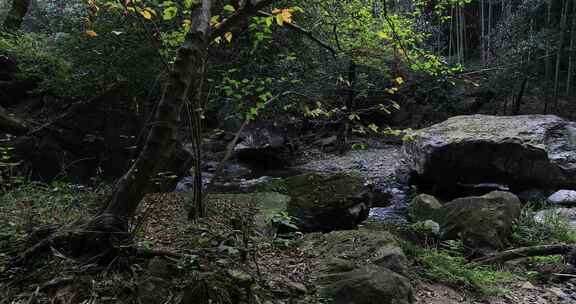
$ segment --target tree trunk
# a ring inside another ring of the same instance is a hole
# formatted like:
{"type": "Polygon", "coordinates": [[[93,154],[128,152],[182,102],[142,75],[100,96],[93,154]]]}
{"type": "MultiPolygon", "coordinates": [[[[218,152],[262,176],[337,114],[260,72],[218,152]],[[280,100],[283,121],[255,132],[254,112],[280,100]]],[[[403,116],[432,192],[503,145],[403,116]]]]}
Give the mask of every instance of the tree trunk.
{"type": "MultiPolygon", "coordinates": [[[[545,78],[544,85],[545,83],[544,94],[544,108],[543,113],[547,115],[548,111],[550,98],[550,84],[551,64],[550,43],[547,37],[546,39],[545,52],[545,78]]],[[[551,22],[552,5],[552,1],[549,1],[547,7],[546,28],[550,28],[551,22]]]]}
{"type": "Polygon", "coordinates": [[[193,22],[184,42],[177,52],[177,56],[167,84],[157,110],[153,124],[144,147],[137,160],[123,177],[116,184],[104,210],[91,224],[94,231],[111,232],[128,232],[128,225],[134,214],[150,183],[150,179],[156,172],[156,168],[169,158],[177,142],[176,134],[180,123],[181,110],[188,95],[195,97],[199,95],[199,91],[202,81],[204,63],[210,39],[211,0],[202,0],[201,7],[194,10],[192,18],[193,22]]]}
{"type": "Polygon", "coordinates": [[[338,144],[339,152],[343,155],[348,149],[348,135],[350,128],[350,116],[353,114],[355,106],[354,104],[355,98],[356,72],[356,64],[352,59],[349,64],[348,75],[348,84],[345,115],[341,129],[338,135],[338,144]]]}
{"type": "Polygon", "coordinates": [[[12,0],[12,6],[5,19],[3,25],[4,29],[8,31],[15,31],[20,29],[23,20],[27,13],[30,6],[30,0],[12,0]]]}
{"type": "Polygon", "coordinates": [[[525,90],[528,81],[528,77],[525,77],[521,84],[519,91],[514,104],[514,108],[513,115],[519,115],[521,109],[521,105],[525,90]]]}
{"type": "Polygon", "coordinates": [[[492,1],[488,1],[488,14],[487,37],[486,59],[486,61],[489,65],[490,60],[491,50],[491,40],[492,22],[493,8],[492,1]]]}
{"type": "Polygon", "coordinates": [[[560,77],[561,62],[563,51],[563,47],[565,40],[565,34],[567,22],[567,15],[569,7],[570,1],[565,1],[565,4],[563,8],[562,13],[560,28],[560,37],[558,43],[556,58],[555,74],[554,87],[554,107],[557,108],[558,106],[559,91],[560,77]]]}
{"type": "Polygon", "coordinates": [[[574,71],[574,62],[575,58],[574,58],[576,50],[575,51],[576,45],[576,0],[572,1],[572,20],[570,32],[569,60],[567,75],[566,86],[566,95],[568,96],[572,94],[572,83],[574,71]]]}
{"type": "Polygon", "coordinates": [[[485,17],[484,0],[479,1],[481,8],[481,15],[480,19],[481,25],[481,32],[480,43],[481,49],[480,53],[482,65],[484,68],[486,65],[486,50],[485,46],[486,42],[485,31],[485,17]]]}

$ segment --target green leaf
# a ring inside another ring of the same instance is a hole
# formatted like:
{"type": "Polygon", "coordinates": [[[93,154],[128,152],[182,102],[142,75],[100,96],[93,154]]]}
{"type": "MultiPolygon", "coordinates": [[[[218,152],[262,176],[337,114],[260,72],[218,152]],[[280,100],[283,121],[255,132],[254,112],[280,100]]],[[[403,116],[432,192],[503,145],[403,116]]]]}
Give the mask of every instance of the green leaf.
{"type": "Polygon", "coordinates": [[[174,6],[170,6],[170,7],[165,8],[163,12],[163,20],[168,21],[172,19],[177,15],[178,11],[178,7],[174,6]]]}
{"type": "Polygon", "coordinates": [[[227,4],[229,5],[226,5],[223,7],[224,11],[229,12],[235,12],[236,10],[233,5],[227,4]]]}

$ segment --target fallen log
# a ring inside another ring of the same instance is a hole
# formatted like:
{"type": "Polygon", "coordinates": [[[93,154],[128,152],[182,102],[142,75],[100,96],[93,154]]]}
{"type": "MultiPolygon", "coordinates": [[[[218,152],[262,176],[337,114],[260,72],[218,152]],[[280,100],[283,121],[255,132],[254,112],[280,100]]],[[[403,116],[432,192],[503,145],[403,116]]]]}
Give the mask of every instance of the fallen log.
{"type": "Polygon", "coordinates": [[[490,256],[474,260],[473,262],[482,265],[494,263],[501,263],[512,260],[517,259],[537,256],[560,255],[570,255],[576,253],[576,245],[538,245],[540,246],[535,246],[518,248],[509,250],[494,254],[490,256]]]}

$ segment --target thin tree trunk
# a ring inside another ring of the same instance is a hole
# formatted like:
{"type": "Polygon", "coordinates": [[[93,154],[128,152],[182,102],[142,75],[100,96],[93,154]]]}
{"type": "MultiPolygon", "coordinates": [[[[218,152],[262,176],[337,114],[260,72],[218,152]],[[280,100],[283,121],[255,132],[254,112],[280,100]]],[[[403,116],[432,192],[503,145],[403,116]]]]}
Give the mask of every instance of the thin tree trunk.
{"type": "Polygon", "coordinates": [[[566,95],[568,96],[572,94],[572,83],[574,71],[574,58],[576,50],[575,51],[576,45],[576,0],[572,1],[572,17],[571,15],[572,20],[570,32],[569,60],[567,75],[566,86],[566,95]]]}
{"type": "Polygon", "coordinates": [[[528,77],[525,77],[521,84],[520,89],[516,98],[514,105],[514,110],[512,114],[515,115],[519,115],[521,109],[521,105],[525,90],[528,81],[528,77]]]}
{"type": "Polygon", "coordinates": [[[481,12],[481,16],[480,20],[481,24],[481,36],[480,41],[481,51],[480,53],[482,65],[484,68],[486,65],[486,59],[485,54],[486,56],[485,43],[486,45],[485,36],[485,17],[484,0],[480,0],[481,12]]]}
{"type": "Polygon", "coordinates": [[[570,1],[565,1],[565,4],[563,8],[562,13],[560,28],[560,38],[558,42],[557,52],[556,57],[555,76],[554,85],[554,107],[557,108],[558,104],[559,92],[560,76],[561,62],[563,51],[563,47],[565,40],[565,34],[567,22],[567,15],[569,7],[570,1]]]}
{"type": "Polygon", "coordinates": [[[12,0],[12,6],[5,19],[3,25],[4,29],[8,31],[15,31],[20,29],[22,22],[28,11],[30,6],[30,0],[12,0]]]}
{"type": "Polygon", "coordinates": [[[453,36],[454,28],[454,8],[455,7],[451,6],[450,14],[451,18],[450,19],[449,38],[449,45],[448,56],[449,60],[452,60],[453,52],[453,46],[454,40],[453,36]]]}
{"type": "Polygon", "coordinates": [[[348,92],[346,102],[346,109],[345,116],[343,119],[343,124],[340,131],[338,135],[338,143],[339,153],[344,154],[348,149],[348,135],[350,128],[350,116],[353,114],[355,106],[354,102],[355,100],[356,71],[356,64],[352,59],[349,64],[348,73],[348,92]]]}
{"type": "MultiPolygon", "coordinates": [[[[550,100],[550,91],[551,65],[550,42],[548,38],[546,38],[545,53],[545,78],[544,101],[545,99],[543,113],[547,115],[548,111],[550,100]]],[[[553,1],[549,1],[548,4],[547,9],[546,28],[549,29],[551,24],[552,2],[553,1]]]]}
{"type": "Polygon", "coordinates": [[[491,40],[492,22],[493,8],[492,1],[490,0],[488,2],[488,24],[487,33],[488,35],[487,39],[486,60],[489,64],[490,61],[491,53],[491,40]]]}

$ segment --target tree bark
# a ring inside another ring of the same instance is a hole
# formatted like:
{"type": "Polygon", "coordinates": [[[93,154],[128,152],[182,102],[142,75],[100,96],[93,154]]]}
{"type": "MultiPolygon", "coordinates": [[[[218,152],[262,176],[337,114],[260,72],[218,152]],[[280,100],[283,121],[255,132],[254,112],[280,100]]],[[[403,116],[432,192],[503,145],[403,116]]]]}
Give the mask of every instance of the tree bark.
{"type": "Polygon", "coordinates": [[[30,0],[12,0],[12,6],[5,19],[3,25],[4,29],[8,31],[15,31],[20,29],[22,22],[28,11],[30,6],[30,0]]]}

